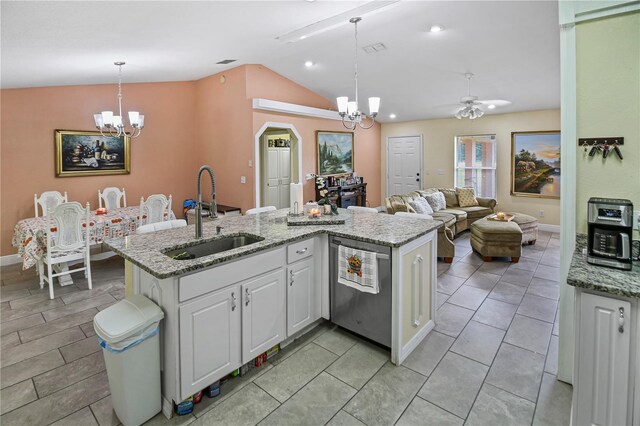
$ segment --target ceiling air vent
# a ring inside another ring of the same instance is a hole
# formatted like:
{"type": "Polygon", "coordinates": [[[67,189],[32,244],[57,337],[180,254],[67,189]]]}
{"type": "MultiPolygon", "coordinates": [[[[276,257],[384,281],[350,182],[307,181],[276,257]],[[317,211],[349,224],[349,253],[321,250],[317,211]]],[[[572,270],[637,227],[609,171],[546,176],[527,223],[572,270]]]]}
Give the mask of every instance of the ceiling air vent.
{"type": "Polygon", "coordinates": [[[217,64],[227,64],[237,61],[234,59],[227,59],[217,62],[217,64]]]}
{"type": "Polygon", "coordinates": [[[376,43],[371,45],[365,46],[362,48],[365,52],[370,54],[372,53],[376,53],[387,49],[385,45],[382,43],[376,43]]]}

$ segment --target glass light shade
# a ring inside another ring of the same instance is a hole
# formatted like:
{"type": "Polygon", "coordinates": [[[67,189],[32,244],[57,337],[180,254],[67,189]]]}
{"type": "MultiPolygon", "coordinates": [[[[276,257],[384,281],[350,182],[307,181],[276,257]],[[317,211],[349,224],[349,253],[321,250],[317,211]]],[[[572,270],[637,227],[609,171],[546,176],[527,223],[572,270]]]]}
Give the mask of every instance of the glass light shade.
{"type": "Polygon", "coordinates": [[[94,119],[96,127],[100,129],[101,128],[102,128],[104,124],[103,121],[102,114],[98,113],[99,114],[94,114],[94,119]]]}
{"type": "Polygon", "coordinates": [[[113,124],[113,112],[111,111],[103,111],[101,112],[103,124],[108,126],[113,124]]]}
{"type": "Polygon", "coordinates": [[[348,97],[344,96],[345,97],[338,97],[337,100],[338,111],[341,113],[345,113],[347,112],[348,104],[348,97]]]}
{"type": "Polygon", "coordinates": [[[352,115],[358,110],[357,103],[354,101],[350,102],[348,102],[347,111],[348,115],[352,115]]]}
{"type": "Polygon", "coordinates": [[[378,97],[370,97],[369,100],[369,110],[371,115],[376,115],[379,111],[380,102],[380,98],[378,97]]]}
{"type": "Polygon", "coordinates": [[[138,124],[138,128],[141,129],[144,127],[144,115],[139,115],[138,124]]]}
{"type": "Polygon", "coordinates": [[[476,115],[478,118],[483,116],[484,114],[484,110],[483,112],[480,108],[476,109],[476,115]]]}
{"type": "Polygon", "coordinates": [[[135,111],[131,111],[128,113],[129,117],[129,121],[131,125],[131,126],[135,127],[138,125],[139,121],[139,112],[135,111]]]}
{"type": "Polygon", "coordinates": [[[122,127],[122,117],[120,116],[113,116],[113,123],[114,127],[122,127]]]}

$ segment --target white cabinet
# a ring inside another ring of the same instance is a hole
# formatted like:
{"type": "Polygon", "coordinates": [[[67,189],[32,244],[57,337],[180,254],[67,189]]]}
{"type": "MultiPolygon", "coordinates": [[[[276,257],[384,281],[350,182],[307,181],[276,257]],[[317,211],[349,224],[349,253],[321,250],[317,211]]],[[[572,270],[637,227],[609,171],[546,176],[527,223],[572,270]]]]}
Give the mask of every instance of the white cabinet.
{"type": "Polygon", "coordinates": [[[191,395],[209,385],[223,375],[241,366],[240,351],[241,347],[240,336],[241,312],[240,301],[240,285],[234,285],[180,306],[179,310],[180,324],[180,369],[181,391],[182,395],[191,395]]]}
{"type": "Polygon", "coordinates": [[[581,292],[578,301],[579,316],[577,327],[578,332],[576,350],[577,365],[575,381],[573,410],[575,417],[574,425],[621,425],[628,424],[629,393],[633,389],[630,382],[633,378],[630,362],[630,351],[632,324],[631,302],[588,293],[581,292]]]}
{"type": "Polygon", "coordinates": [[[247,281],[242,286],[242,362],[246,363],[286,338],[286,299],[284,269],[277,270],[247,281]]]}
{"type": "Polygon", "coordinates": [[[287,334],[290,336],[307,326],[320,317],[320,312],[317,312],[317,306],[315,294],[315,288],[314,259],[308,257],[308,259],[296,262],[288,267],[287,280],[287,334]]]}

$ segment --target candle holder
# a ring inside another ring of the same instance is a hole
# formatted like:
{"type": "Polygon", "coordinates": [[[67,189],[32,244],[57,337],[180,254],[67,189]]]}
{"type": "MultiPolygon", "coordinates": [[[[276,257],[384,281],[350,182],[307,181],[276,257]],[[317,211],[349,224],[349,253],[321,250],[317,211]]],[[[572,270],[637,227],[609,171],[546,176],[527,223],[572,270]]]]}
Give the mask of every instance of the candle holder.
{"type": "Polygon", "coordinates": [[[316,203],[306,203],[304,207],[304,215],[308,217],[309,218],[319,218],[321,215],[321,210],[320,206],[316,203]]]}
{"type": "Polygon", "coordinates": [[[299,206],[297,200],[290,209],[289,213],[288,214],[289,217],[300,217],[304,216],[304,212],[302,211],[300,211],[299,206]]]}

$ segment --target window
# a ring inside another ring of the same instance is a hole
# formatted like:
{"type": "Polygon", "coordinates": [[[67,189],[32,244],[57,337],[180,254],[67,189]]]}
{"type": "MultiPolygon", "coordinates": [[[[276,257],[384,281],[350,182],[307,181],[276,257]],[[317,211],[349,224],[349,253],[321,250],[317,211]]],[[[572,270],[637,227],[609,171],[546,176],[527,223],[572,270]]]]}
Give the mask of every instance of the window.
{"type": "Polygon", "coordinates": [[[471,136],[457,136],[455,139],[455,168],[454,183],[456,187],[473,187],[477,196],[484,197],[495,198],[496,192],[496,139],[495,135],[473,135],[471,136]]]}

